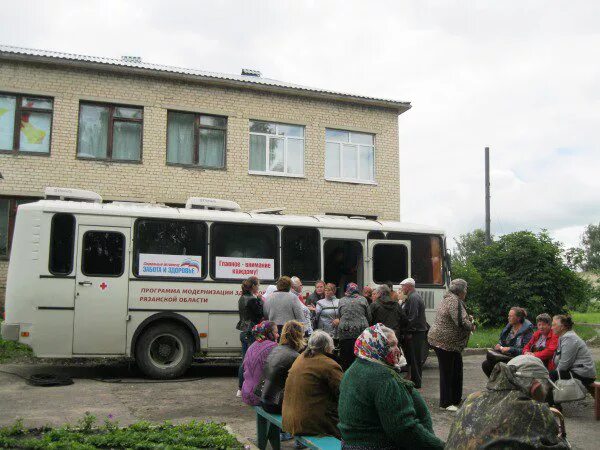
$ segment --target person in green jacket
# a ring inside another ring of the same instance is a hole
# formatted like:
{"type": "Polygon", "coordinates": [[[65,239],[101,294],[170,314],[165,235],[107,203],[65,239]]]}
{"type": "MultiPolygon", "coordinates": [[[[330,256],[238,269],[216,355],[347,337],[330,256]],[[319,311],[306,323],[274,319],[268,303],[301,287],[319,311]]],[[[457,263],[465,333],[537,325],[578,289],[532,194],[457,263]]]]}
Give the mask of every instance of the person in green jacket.
{"type": "Polygon", "coordinates": [[[345,373],[340,386],[338,410],[340,420],[338,425],[342,438],[342,450],[368,450],[415,449],[419,448],[444,449],[444,442],[435,436],[429,411],[424,401],[412,382],[402,379],[397,368],[401,354],[394,331],[379,323],[363,331],[356,341],[355,352],[357,358],[345,373]]]}

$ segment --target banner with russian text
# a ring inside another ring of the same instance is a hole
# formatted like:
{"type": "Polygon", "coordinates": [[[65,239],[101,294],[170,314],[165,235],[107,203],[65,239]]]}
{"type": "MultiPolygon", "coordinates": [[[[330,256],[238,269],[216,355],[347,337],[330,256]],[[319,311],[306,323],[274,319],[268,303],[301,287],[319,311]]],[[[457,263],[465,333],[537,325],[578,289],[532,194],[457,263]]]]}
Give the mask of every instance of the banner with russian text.
{"type": "Polygon", "coordinates": [[[251,258],[233,257],[221,257],[217,256],[215,261],[216,269],[215,273],[216,278],[227,279],[244,279],[253,276],[263,279],[271,280],[274,279],[274,259],[251,258]]]}

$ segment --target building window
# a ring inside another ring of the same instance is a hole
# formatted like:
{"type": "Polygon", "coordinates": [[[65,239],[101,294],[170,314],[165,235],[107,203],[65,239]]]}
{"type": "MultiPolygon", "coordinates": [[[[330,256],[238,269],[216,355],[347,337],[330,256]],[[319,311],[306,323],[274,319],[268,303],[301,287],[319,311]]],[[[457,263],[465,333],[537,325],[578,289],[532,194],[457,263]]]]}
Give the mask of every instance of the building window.
{"type": "Polygon", "coordinates": [[[305,282],[315,282],[321,278],[320,236],[318,229],[305,227],[284,227],[282,231],[282,243],[281,247],[282,257],[282,273],[291,276],[295,275],[305,282]]]}
{"type": "Polygon", "coordinates": [[[75,217],[71,214],[66,214],[58,213],[53,216],[51,224],[51,231],[49,257],[49,272],[55,275],[68,275],[72,272],[73,266],[73,254],[75,242],[75,217]]]}
{"type": "Polygon", "coordinates": [[[206,275],[206,268],[207,228],[204,222],[150,219],[137,219],[135,226],[133,260],[133,272],[136,277],[156,277],[173,279],[188,278],[200,279],[206,275]]]}
{"type": "Polygon", "coordinates": [[[143,109],[139,107],[128,107],[116,105],[81,103],[80,107],[77,157],[88,159],[129,162],[137,162],[141,161],[142,142],[143,109]]]}
{"type": "Polygon", "coordinates": [[[53,99],[23,95],[16,95],[1,93],[0,98],[0,152],[25,153],[48,155],[50,151],[50,144],[52,121],[53,99]]]}
{"type": "Polygon", "coordinates": [[[375,182],[374,167],[374,136],[370,134],[330,129],[326,129],[326,161],[325,176],[327,180],[340,181],[371,183],[375,182]]]}
{"type": "Polygon", "coordinates": [[[0,197],[0,258],[5,258],[9,256],[11,247],[12,237],[15,225],[16,215],[18,206],[25,203],[29,203],[39,200],[35,198],[20,198],[0,197]]]}
{"type": "Polygon", "coordinates": [[[221,169],[225,167],[226,132],[228,118],[208,115],[169,111],[168,116],[167,147],[167,163],[176,165],[197,166],[204,168],[221,169]]]}
{"type": "Polygon", "coordinates": [[[256,121],[250,121],[250,144],[249,173],[290,176],[303,176],[304,172],[304,126],[289,125],[256,121]]]}

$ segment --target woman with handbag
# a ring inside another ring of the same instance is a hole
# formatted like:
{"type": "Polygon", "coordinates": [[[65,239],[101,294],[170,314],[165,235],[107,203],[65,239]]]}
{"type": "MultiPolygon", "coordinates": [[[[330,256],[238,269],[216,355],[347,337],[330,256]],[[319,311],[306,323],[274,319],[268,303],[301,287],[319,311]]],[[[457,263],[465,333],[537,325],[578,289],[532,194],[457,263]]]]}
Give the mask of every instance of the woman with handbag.
{"type": "MultiPolygon", "coordinates": [[[[573,326],[573,319],[568,315],[554,315],[552,323],[552,330],[559,338],[558,346],[553,359],[555,370],[550,371],[550,379],[554,382],[560,379],[562,383],[571,379],[578,379],[585,388],[596,380],[596,370],[593,358],[591,353],[585,342],[572,330],[573,326]]],[[[560,395],[555,392],[553,402],[560,403],[560,398],[563,402],[577,400],[577,398],[573,398],[563,399],[560,395]]],[[[585,398],[585,390],[582,390],[583,394],[581,398],[585,398]]]]}

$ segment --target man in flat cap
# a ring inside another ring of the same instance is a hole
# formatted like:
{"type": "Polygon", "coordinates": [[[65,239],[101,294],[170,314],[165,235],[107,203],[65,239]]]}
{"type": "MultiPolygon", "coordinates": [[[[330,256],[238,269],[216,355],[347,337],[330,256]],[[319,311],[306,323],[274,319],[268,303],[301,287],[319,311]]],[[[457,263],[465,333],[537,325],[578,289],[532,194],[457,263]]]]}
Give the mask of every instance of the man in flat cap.
{"type": "Polygon", "coordinates": [[[403,304],[403,308],[408,318],[408,325],[403,348],[409,367],[410,378],[417,389],[421,388],[422,371],[422,367],[427,338],[428,325],[426,319],[424,302],[420,294],[416,292],[415,285],[415,280],[412,278],[407,278],[400,283],[400,287],[406,298],[403,304]]]}

